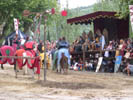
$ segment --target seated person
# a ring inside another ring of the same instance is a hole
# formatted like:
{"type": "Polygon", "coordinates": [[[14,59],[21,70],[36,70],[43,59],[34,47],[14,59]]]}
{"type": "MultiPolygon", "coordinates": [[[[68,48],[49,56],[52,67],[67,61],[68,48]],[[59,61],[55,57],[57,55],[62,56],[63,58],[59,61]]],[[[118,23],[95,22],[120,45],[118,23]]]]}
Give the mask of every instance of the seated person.
{"type": "Polygon", "coordinates": [[[85,41],[82,36],[79,36],[79,37],[76,42],[75,47],[76,48],[74,48],[76,52],[81,52],[82,50],[82,43],[83,45],[85,41]]]}
{"type": "Polygon", "coordinates": [[[86,52],[87,51],[90,49],[90,43],[88,39],[86,39],[84,44],[82,46],[82,51],[84,48],[86,52]]]}
{"type": "Polygon", "coordinates": [[[78,70],[83,70],[83,60],[80,58],[78,62],[78,70]]]}
{"type": "Polygon", "coordinates": [[[98,37],[97,37],[95,41],[96,49],[97,50],[101,49],[100,48],[100,43],[98,37]]]}
{"type": "Polygon", "coordinates": [[[133,60],[131,58],[130,60],[126,60],[128,61],[127,66],[124,70],[125,72],[126,70],[129,77],[133,71],[133,60]]]}
{"type": "Polygon", "coordinates": [[[86,71],[90,71],[93,70],[93,64],[92,63],[88,63],[86,60],[85,65],[85,69],[86,71]]]}

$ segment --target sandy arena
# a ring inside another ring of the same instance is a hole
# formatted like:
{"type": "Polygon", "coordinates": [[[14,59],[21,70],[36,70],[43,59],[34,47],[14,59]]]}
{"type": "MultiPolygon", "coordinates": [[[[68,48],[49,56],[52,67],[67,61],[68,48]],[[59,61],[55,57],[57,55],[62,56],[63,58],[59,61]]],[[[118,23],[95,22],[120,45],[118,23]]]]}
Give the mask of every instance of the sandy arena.
{"type": "Polygon", "coordinates": [[[30,75],[23,75],[22,72],[19,72],[19,75],[17,79],[15,77],[15,73],[12,66],[8,65],[4,65],[5,70],[0,70],[0,100],[133,100],[133,76],[129,77],[125,75],[120,73],[118,74],[104,73],[84,72],[78,71],[80,72],[74,71],[69,71],[69,75],[64,75],[58,74],[49,70],[47,70],[47,82],[43,83],[43,69],[41,75],[41,79],[39,82],[37,79],[37,75],[34,80],[32,79],[30,75]]]}

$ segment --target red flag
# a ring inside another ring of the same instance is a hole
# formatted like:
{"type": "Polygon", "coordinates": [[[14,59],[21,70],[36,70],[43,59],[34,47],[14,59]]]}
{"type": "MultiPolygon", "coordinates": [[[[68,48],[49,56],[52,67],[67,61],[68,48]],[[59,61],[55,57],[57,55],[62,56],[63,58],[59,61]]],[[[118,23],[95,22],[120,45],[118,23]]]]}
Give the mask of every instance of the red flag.
{"type": "Polygon", "coordinates": [[[64,9],[61,13],[62,16],[67,16],[67,11],[65,10],[64,9]]]}
{"type": "Polygon", "coordinates": [[[51,10],[52,15],[53,14],[55,14],[55,9],[53,7],[51,10]]]}

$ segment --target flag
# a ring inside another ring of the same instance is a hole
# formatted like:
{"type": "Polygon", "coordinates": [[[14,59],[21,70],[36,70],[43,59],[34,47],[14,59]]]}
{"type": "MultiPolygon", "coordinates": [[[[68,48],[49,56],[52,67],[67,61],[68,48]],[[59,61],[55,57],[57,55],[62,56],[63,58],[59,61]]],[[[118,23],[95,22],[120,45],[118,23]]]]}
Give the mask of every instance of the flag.
{"type": "Polygon", "coordinates": [[[14,19],[14,26],[16,33],[17,34],[18,34],[18,30],[19,20],[15,18],[14,19]]]}
{"type": "Polygon", "coordinates": [[[67,16],[67,11],[65,10],[64,9],[61,13],[62,16],[67,16]]]}
{"type": "Polygon", "coordinates": [[[55,14],[55,9],[53,7],[51,10],[52,15],[53,14],[55,14]]]}
{"type": "Polygon", "coordinates": [[[130,17],[131,24],[132,30],[133,32],[133,5],[129,5],[130,17]]]}

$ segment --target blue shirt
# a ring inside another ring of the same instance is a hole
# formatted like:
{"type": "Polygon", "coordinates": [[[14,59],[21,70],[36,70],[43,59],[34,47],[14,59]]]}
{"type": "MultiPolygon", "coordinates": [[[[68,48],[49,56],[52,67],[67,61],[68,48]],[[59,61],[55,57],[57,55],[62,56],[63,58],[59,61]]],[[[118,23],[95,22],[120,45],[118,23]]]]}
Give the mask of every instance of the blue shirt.
{"type": "Polygon", "coordinates": [[[121,64],[122,58],[122,56],[117,56],[116,59],[115,64],[121,64]]]}

